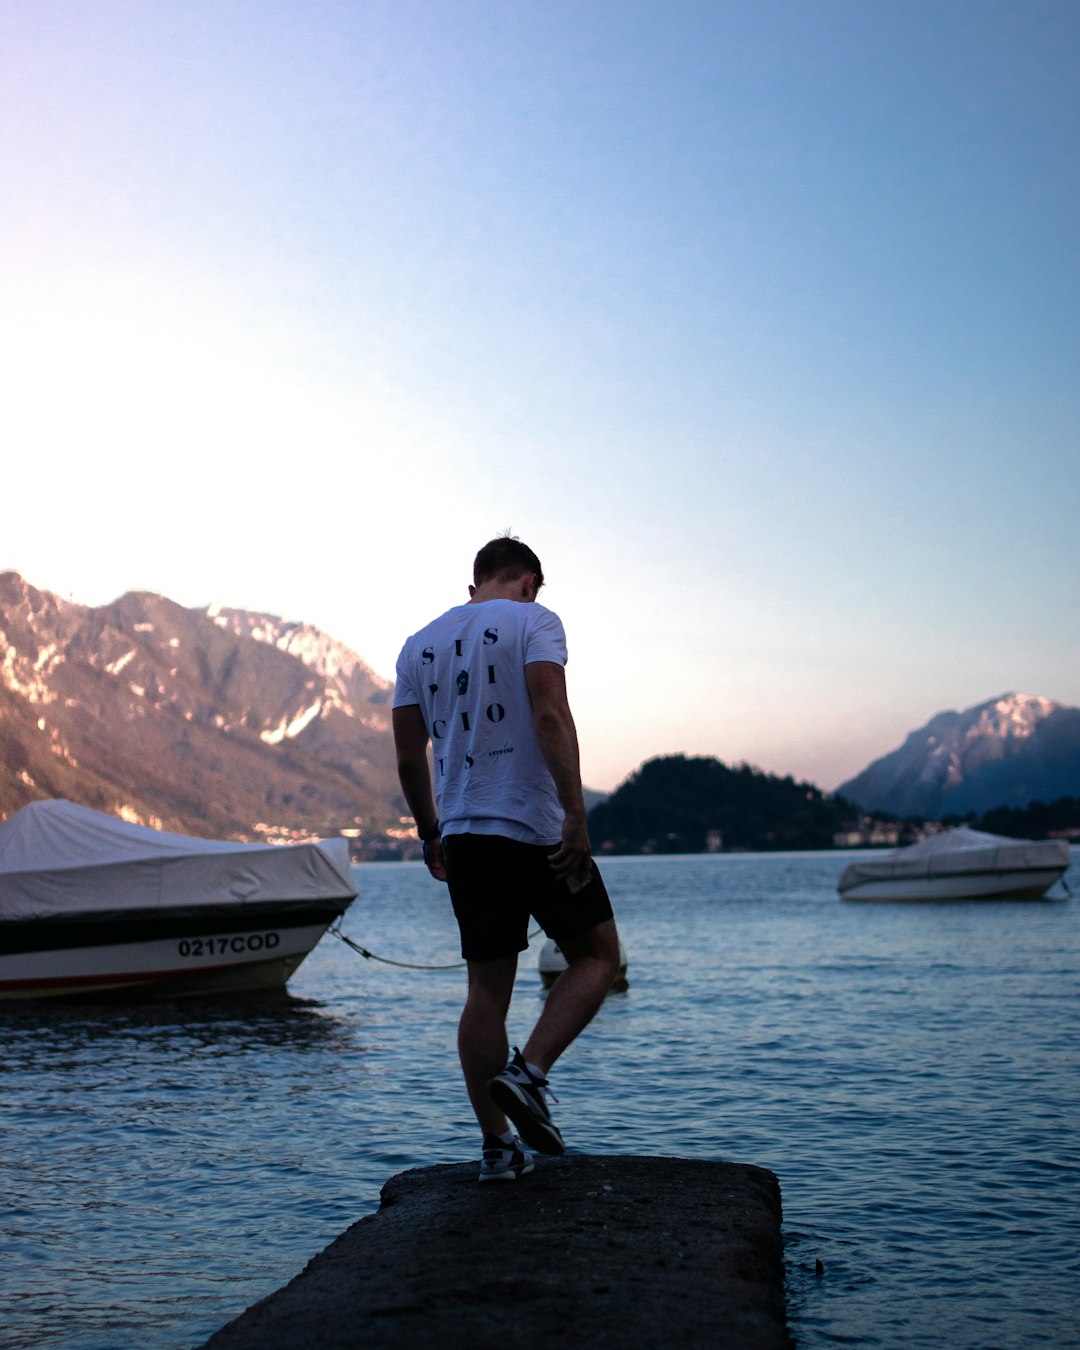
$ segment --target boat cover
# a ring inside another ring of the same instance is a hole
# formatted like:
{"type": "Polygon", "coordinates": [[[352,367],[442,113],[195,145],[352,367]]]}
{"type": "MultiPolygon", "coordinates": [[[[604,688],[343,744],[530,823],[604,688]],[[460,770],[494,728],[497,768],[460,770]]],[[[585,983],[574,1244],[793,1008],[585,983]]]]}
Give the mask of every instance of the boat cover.
{"type": "Polygon", "coordinates": [[[837,888],[842,892],[862,883],[877,880],[899,880],[985,872],[1006,873],[1014,871],[1066,869],[1070,862],[1069,846],[1065,840],[1032,841],[995,835],[965,827],[943,830],[915,844],[890,851],[878,856],[851,863],[841,875],[837,888]]]}
{"type": "Polygon", "coordinates": [[[0,923],[105,918],[152,914],[204,913],[209,909],[321,902],[343,912],[356,894],[345,839],[281,846],[209,840],[157,831],[63,800],[47,800],[28,804],[0,826],[0,923]]]}

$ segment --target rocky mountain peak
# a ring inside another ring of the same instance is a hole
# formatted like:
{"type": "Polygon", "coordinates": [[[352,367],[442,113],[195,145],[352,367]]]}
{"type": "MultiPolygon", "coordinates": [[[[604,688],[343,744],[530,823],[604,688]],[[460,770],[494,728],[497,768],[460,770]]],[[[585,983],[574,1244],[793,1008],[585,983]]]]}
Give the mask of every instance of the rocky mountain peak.
{"type": "Polygon", "coordinates": [[[314,626],[301,622],[285,620],[275,615],[232,608],[215,603],[207,607],[205,614],[218,626],[239,636],[246,636],[294,656],[326,679],[350,681],[358,678],[374,690],[388,695],[393,686],[377,675],[354,651],[314,626]]]}
{"type": "Polygon", "coordinates": [[[1038,722],[1063,706],[1043,696],[1018,693],[1007,693],[971,710],[972,720],[967,732],[968,737],[990,736],[1005,740],[1014,737],[1027,737],[1032,734],[1038,722]]]}
{"type": "Polygon", "coordinates": [[[1011,692],[964,710],[942,712],[907,737],[902,746],[877,760],[856,777],[841,785],[838,792],[867,810],[887,811],[895,815],[937,817],[945,814],[987,810],[999,805],[1026,805],[1035,798],[1048,800],[1080,791],[1080,712],[1043,696],[1011,692]]]}
{"type": "Polygon", "coordinates": [[[389,721],[390,688],[349,649],[311,626],[241,610],[189,609],[152,592],[129,592],[107,606],[88,608],[38,590],[12,571],[0,574],[0,746],[10,773],[0,781],[0,817],[39,797],[60,796],[168,828],[221,837],[288,838],[345,831],[360,840],[399,830],[401,813],[389,721]]]}

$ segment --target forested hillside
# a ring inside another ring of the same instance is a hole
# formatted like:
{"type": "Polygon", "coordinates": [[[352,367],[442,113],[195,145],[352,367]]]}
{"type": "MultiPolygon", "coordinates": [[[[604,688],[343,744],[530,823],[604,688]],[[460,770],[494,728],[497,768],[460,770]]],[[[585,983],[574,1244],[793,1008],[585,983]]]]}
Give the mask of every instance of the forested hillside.
{"type": "Polygon", "coordinates": [[[732,768],[714,758],[673,755],[649,760],[589,815],[589,827],[597,852],[698,852],[722,848],[757,850],[832,847],[833,836],[854,811],[842,798],[830,797],[814,785],[768,774],[745,764],[732,768]]]}

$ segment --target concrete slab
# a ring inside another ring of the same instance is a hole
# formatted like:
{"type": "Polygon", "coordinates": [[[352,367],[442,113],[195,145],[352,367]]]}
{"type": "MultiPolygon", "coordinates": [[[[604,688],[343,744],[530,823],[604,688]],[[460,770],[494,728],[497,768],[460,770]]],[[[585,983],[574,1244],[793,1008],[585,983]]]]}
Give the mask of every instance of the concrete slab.
{"type": "Polygon", "coordinates": [[[536,1172],[515,1182],[479,1185],[474,1163],[416,1169],[394,1176],[383,1188],[379,1212],[360,1220],[308,1264],[300,1276],[210,1337],[204,1350],[337,1350],[437,1345],[440,1350],[548,1350],[570,1338],[581,1346],[729,1350],[779,1350],[793,1345],[786,1327],[779,1185],[773,1173],[753,1166],[673,1158],[575,1156],[537,1160],[536,1172]]]}

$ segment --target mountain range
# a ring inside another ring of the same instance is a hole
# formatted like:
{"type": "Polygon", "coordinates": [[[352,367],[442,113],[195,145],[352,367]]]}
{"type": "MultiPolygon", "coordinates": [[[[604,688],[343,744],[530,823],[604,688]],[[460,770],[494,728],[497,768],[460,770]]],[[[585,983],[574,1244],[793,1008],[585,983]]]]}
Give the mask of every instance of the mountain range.
{"type": "Polygon", "coordinates": [[[217,607],[190,610],[156,594],[133,592],[104,607],[88,608],[37,589],[10,570],[0,575],[0,815],[5,817],[32,799],[62,796],[155,827],[212,837],[281,840],[345,833],[361,856],[410,833],[397,781],[390,725],[390,687],[349,650],[313,627],[247,611],[217,607]]]}
{"type": "Polygon", "coordinates": [[[901,746],[880,758],[838,788],[837,793],[867,811],[886,812],[897,816],[932,819],[988,811],[997,806],[1022,807],[1035,800],[1049,802],[1064,796],[1080,796],[1080,710],[1040,696],[1008,693],[962,711],[941,711],[923,727],[910,733],[901,746]]]}
{"type": "MultiPolygon", "coordinates": [[[[0,819],[36,798],[63,797],[155,827],[218,838],[287,840],[345,834],[357,857],[415,856],[418,848],[397,779],[390,721],[391,688],[356,653],[314,627],[266,614],[224,607],[185,608],[156,593],[130,592],[105,607],[86,607],[32,586],[14,571],[0,572],[0,819]]],[[[943,712],[838,790],[864,811],[931,818],[1080,793],[1080,711],[1034,695],[1008,694],[962,713],[943,712]]]]}

